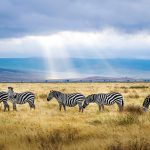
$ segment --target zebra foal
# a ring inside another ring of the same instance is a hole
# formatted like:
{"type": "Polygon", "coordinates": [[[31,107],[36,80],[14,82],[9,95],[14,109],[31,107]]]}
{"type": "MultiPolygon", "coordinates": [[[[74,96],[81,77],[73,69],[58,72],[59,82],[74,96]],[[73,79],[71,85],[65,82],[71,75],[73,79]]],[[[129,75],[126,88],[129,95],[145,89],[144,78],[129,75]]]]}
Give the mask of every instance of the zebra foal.
{"type": "Polygon", "coordinates": [[[75,93],[69,94],[62,93],[58,91],[50,91],[49,95],[48,93],[47,101],[50,101],[53,97],[58,101],[59,105],[59,108],[60,112],[63,105],[64,111],[66,111],[66,106],[73,107],[77,105],[79,106],[79,112],[82,111],[83,113],[83,109],[82,104],[85,98],[85,96],[79,93],[75,93]]]}

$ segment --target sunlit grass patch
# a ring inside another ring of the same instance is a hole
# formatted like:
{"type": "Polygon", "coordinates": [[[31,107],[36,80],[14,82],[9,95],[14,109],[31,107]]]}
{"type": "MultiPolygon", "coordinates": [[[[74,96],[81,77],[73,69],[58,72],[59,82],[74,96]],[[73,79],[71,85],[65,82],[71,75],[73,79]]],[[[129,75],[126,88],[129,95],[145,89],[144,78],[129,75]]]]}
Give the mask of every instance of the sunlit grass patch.
{"type": "Polygon", "coordinates": [[[6,84],[0,84],[0,89],[7,89],[7,86],[12,86],[16,92],[30,91],[34,92],[36,96],[35,101],[36,109],[31,111],[28,104],[21,105],[17,105],[18,111],[13,111],[11,102],[10,105],[10,112],[6,112],[0,111],[0,150],[21,150],[25,150],[29,149],[38,150],[48,150],[46,149],[55,150],[98,150],[96,149],[104,150],[110,148],[116,150],[120,149],[126,150],[130,147],[134,150],[134,147],[142,147],[142,150],[149,149],[149,141],[148,143],[150,132],[150,110],[143,114],[140,109],[145,97],[150,94],[149,91],[150,88],[128,88],[132,86],[149,86],[149,83],[76,83],[72,83],[68,84],[62,83],[57,84],[53,83],[28,84],[8,83],[6,84]],[[105,111],[99,111],[97,104],[91,104],[85,109],[83,113],[78,113],[78,106],[70,108],[71,107],[66,107],[67,111],[65,113],[62,107],[61,113],[59,110],[59,106],[55,98],[48,102],[46,99],[49,92],[51,89],[69,93],[80,92],[86,96],[95,93],[108,93],[111,89],[122,94],[124,98],[124,109],[122,113],[118,113],[118,106],[115,104],[111,106],[105,106],[105,111]],[[143,141],[141,137],[146,137],[143,141]],[[137,94],[139,98],[135,96],[137,94]],[[135,143],[137,138],[137,144],[135,143]],[[129,95],[134,95],[130,97],[129,95]]]}

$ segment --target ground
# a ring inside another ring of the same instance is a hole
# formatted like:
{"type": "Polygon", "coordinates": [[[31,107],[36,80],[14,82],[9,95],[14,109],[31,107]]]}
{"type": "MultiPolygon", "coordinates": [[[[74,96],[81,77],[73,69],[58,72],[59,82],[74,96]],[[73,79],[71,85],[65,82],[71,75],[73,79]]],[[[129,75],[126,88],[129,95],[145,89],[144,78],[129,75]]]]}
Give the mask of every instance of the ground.
{"type": "Polygon", "coordinates": [[[12,105],[10,102],[10,112],[3,112],[3,105],[1,102],[0,121],[0,150],[34,150],[39,149],[44,150],[68,150],[101,150],[105,149],[112,150],[145,150],[150,149],[150,111],[145,113],[140,110],[145,97],[150,94],[150,83],[10,83],[0,83],[0,91],[7,91],[7,86],[12,86],[16,92],[31,91],[36,95],[35,103],[36,109],[31,111],[28,104],[22,105],[17,105],[18,112],[12,110],[12,105]],[[60,111],[56,99],[51,99],[53,100],[47,103],[47,96],[50,90],[56,90],[67,93],[73,93],[77,92],[82,93],[86,96],[93,93],[97,93],[120,92],[124,98],[124,111],[119,114],[117,105],[110,106],[106,106],[104,112],[99,112],[97,104],[91,104],[85,109],[83,114],[78,112],[78,107],[70,108],[67,107],[67,111],[60,111]]]}

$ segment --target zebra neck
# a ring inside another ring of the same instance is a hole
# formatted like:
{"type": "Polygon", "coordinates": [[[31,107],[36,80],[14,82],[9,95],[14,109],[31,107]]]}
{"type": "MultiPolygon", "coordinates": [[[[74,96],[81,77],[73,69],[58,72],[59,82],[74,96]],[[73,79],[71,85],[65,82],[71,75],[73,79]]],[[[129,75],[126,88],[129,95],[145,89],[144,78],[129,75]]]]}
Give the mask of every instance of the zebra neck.
{"type": "Polygon", "coordinates": [[[62,102],[63,100],[63,95],[65,94],[60,93],[56,93],[58,94],[54,97],[56,98],[58,102],[62,102]]]}

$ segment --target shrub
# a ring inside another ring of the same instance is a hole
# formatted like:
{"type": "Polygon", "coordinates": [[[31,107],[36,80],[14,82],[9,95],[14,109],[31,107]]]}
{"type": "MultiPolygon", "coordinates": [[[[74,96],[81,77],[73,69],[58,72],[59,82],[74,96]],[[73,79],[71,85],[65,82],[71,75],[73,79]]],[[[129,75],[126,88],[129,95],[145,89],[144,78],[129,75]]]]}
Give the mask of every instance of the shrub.
{"type": "Polygon", "coordinates": [[[147,86],[132,86],[129,88],[134,89],[144,89],[142,88],[146,89],[144,88],[150,88],[147,86]]]}
{"type": "Polygon", "coordinates": [[[139,115],[143,114],[143,111],[141,107],[139,106],[131,105],[129,105],[125,107],[125,110],[131,113],[135,114],[139,114],[139,115]]]}
{"type": "Polygon", "coordinates": [[[124,93],[128,93],[130,91],[128,89],[124,89],[124,93]]]}
{"type": "Polygon", "coordinates": [[[133,115],[129,114],[125,116],[118,119],[118,124],[121,125],[131,125],[139,122],[138,116],[137,115],[133,115]]]}
{"type": "Polygon", "coordinates": [[[96,120],[98,119],[94,120],[90,122],[89,123],[89,124],[94,125],[98,125],[102,124],[102,121],[100,120],[96,120]]]}
{"type": "Polygon", "coordinates": [[[135,94],[131,94],[127,96],[127,98],[136,99],[138,99],[140,97],[136,92],[135,94]]]}
{"type": "Polygon", "coordinates": [[[138,141],[138,139],[131,141],[126,142],[128,143],[123,143],[119,141],[115,142],[109,146],[108,147],[107,149],[110,150],[149,150],[150,148],[150,143],[144,138],[140,138],[138,141]]]}
{"type": "Polygon", "coordinates": [[[40,94],[39,97],[41,99],[47,99],[47,94],[40,94]]]}
{"type": "Polygon", "coordinates": [[[61,145],[63,144],[67,144],[71,142],[79,139],[79,130],[75,128],[71,127],[68,126],[67,128],[63,129],[56,129],[46,134],[44,133],[39,133],[37,137],[37,140],[40,145],[40,149],[60,149],[61,145]]]}
{"type": "Polygon", "coordinates": [[[4,144],[0,144],[0,150],[4,150],[5,148],[4,144]]]}
{"type": "Polygon", "coordinates": [[[123,86],[119,88],[123,89],[127,89],[127,87],[123,86]]]}

